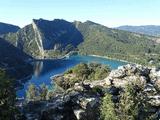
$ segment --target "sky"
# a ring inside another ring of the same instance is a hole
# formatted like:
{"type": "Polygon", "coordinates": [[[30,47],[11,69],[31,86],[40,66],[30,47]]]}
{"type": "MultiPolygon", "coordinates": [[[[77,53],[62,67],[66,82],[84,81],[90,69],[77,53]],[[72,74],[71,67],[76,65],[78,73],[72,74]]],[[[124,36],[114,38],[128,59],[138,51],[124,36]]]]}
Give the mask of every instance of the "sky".
{"type": "Polygon", "coordinates": [[[160,0],[0,0],[0,22],[10,23],[13,24],[18,25],[21,27],[31,23],[33,19],[37,19],[41,18],[49,20],[58,19],[64,19],[71,22],[75,20],[81,21],[83,22],[87,20],[102,24],[109,27],[115,27],[123,25],[160,25],[160,0]]]}

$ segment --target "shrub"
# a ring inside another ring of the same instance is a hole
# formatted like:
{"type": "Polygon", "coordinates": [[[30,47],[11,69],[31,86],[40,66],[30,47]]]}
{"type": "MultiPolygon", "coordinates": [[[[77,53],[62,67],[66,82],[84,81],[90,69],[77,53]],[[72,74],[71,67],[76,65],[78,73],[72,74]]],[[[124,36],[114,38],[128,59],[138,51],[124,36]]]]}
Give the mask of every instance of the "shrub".
{"type": "Polygon", "coordinates": [[[101,119],[104,120],[118,120],[117,115],[116,117],[116,113],[114,107],[114,103],[112,101],[112,95],[108,93],[107,93],[103,99],[102,101],[101,110],[101,119]]]}

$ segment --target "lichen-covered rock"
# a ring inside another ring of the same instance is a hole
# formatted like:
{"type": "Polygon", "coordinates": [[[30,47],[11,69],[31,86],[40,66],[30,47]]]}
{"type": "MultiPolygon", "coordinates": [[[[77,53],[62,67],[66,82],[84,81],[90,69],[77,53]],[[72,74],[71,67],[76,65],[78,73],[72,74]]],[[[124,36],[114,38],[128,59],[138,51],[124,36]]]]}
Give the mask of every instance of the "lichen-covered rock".
{"type": "Polygon", "coordinates": [[[149,100],[149,103],[153,106],[160,107],[160,95],[156,95],[154,96],[148,96],[149,100]]]}
{"type": "MultiPolygon", "coordinates": [[[[31,105],[29,106],[31,107],[26,110],[31,110],[32,112],[27,111],[27,117],[31,119],[33,118],[36,119],[40,119],[37,117],[46,118],[48,119],[46,120],[96,120],[100,119],[99,107],[101,103],[101,99],[104,96],[105,92],[112,94],[112,98],[113,102],[118,103],[120,99],[120,95],[125,91],[125,86],[128,84],[133,84],[134,88],[134,89],[138,90],[135,92],[141,91],[141,95],[145,95],[144,99],[148,104],[149,102],[150,107],[148,111],[152,114],[153,113],[157,115],[157,119],[159,114],[160,100],[159,90],[158,88],[160,84],[160,72],[152,68],[143,67],[139,65],[137,65],[129,64],[124,66],[120,67],[116,70],[114,70],[110,73],[108,77],[103,80],[91,81],[76,82],[73,87],[70,87],[63,93],[56,95],[46,102],[43,102],[34,109],[32,107],[36,105],[31,105]],[[140,89],[136,89],[136,85],[137,85],[141,88],[140,89]],[[41,111],[40,116],[38,111],[41,111]],[[35,112],[33,115],[33,111],[35,112]]],[[[60,79],[60,84],[63,83],[63,79],[60,79]]],[[[62,77],[62,75],[59,76],[62,77]]],[[[57,78],[59,77],[58,75],[57,78]]]]}
{"type": "Polygon", "coordinates": [[[149,83],[147,84],[146,85],[144,89],[144,92],[150,95],[154,95],[157,94],[157,90],[156,90],[154,85],[149,83]]]}
{"type": "Polygon", "coordinates": [[[118,67],[118,69],[117,70],[113,70],[105,80],[106,80],[106,84],[109,85],[115,85],[117,87],[123,87],[127,84],[131,82],[135,82],[134,81],[136,82],[138,79],[141,83],[139,84],[143,84],[145,85],[148,81],[149,78],[148,78],[150,71],[150,69],[143,67],[139,65],[127,64],[129,65],[121,66],[123,67],[118,67]]]}
{"type": "Polygon", "coordinates": [[[155,85],[160,91],[160,70],[155,69],[157,68],[152,68],[154,69],[151,69],[150,75],[151,81],[154,85],[155,83],[155,85]]]}

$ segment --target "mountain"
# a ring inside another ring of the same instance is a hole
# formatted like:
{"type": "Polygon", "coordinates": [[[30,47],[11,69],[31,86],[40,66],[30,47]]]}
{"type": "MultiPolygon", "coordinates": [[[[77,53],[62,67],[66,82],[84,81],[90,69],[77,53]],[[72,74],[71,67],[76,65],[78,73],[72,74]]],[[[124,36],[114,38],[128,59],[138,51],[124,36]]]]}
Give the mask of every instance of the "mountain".
{"type": "Polygon", "coordinates": [[[134,33],[126,31],[108,28],[104,26],[90,21],[87,21],[83,23],[81,22],[76,22],[74,23],[78,30],[82,33],[84,40],[84,42],[78,46],[79,48],[80,53],[85,54],[93,54],[97,55],[106,56],[113,58],[126,60],[128,61],[137,62],[143,64],[148,63],[152,57],[153,58],[157,59],[157,58],[159,55],[160,45],[156,42],[160,39],[159,38],[145,35],[134,33]],[[152,55],[154,54],[155,56],[152,55]]]}
{"type": "Polygon", "coordinates": [[[77,45],[81,43],[83,40],[81,33],[77,30],[73,24],[64,20],[60,20],[56,19],[52,21],[45,20],[41,19],[37,20],[34,19],[32,23],[28,25],[21,29],[16,33],[5,35],[3,37],[8,40],[17,47],[21,49],[34,57],[42,57],[46,56],[49,52],[53,52],[53,54],[57,52],[72,50],[77,47],[77,45]]]}
{"type": "Polygon", "coordinates": [[[144,26],[121,26],[116,28],[116,29],[128,31],[142,34],[153,36],[160,36],[160,26],[152,25],[148,25],[144,26]]]}
{"type": "Polygon", "coordinates": [[[12,32],[17,32],[20,28],[20,27],[13,25],[5,23],[0,22],[0,35],[5,34],[12,32]]]}
{"type": "Polygon", "coordinates": [[[113,58],[126,60],[145,64],[152,59],[157,59],[159,56],[160,45],[159,44],[160,39],[157,37],[140,34],[116,29],[109,28],[105,26],[95,23],[91,21],[81,22],[80,21],[68,22],[64,20],[58,19],[51,21],[46,20],[42,19],[36,20],[34,19],[32,23],[19,30],[15,33],[6,34],[1,37],[7,40],[15,46],[22,50],[26,53],[36,58],[40,58],[63,55],[69,52],[75,50],[82,54],[87,54],[85,55],[91,54],[104,56],[108,56],[113,58]]]}
{"type": "Polygon", "coordinates": [[[24,77],[30,74],[32,70],[32,66],[27,62],[30,58],[31,59],[33,58],[29,56],[5,40],[1,38],[0,39],[0,68],[6,70],[8,72],[11,77],[19,79],[24,77]]]}

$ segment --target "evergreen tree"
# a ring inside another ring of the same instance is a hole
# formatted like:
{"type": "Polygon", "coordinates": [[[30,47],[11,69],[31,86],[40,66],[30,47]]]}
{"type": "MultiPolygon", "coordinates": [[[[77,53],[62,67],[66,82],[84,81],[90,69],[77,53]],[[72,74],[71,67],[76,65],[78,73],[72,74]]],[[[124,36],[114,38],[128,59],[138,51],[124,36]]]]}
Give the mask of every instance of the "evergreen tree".
{"type": "Polygon", "coordinates": [[[43,83],[44,84],[40,85],[40,93],[39,91],[40,95],[41,100],[46,100],[47,95],[48,91],[48,90],[47,86],[43,83]]]}
{"type": "Polygon", "coordinates": [[[136,98],[133,88],[134,90],[133,86],[128,85],[125,92],[121,94],[121,96],[120,101],[118,105],[118,109],[117,112],[120,120],[136,120],[138,116],[138,103],[134,102],[136,101],[138,102],[136,99],[136,98]]]}
{"type": "Polygon", "coordinates": [[[114,103],[112,101],[112,94],[111,96],[108,92],[103,99],[101,107],[101,119],[104,120],[118,120],[117,115],[116,117],[116,113],[114,107],[114,103]]]}
{"type": "Polygon", "coordinates": [[[34,84],[30,84],[27,91],[26,92],[26,99],[29,101],[33,101],[37,100],[39,92],[38,94],[38,90],[34,84]]]}
{"type": "Polygon", "coordinates": [[[15,101],[16,95],[15,97],[15,92],[13,84],[13,80],[11,79],[7,76],[5,71],[4,70],[0,70],[0,120],[10,120],[14,119],[15,113],[16,112],[15,105],[15,101]]]}

